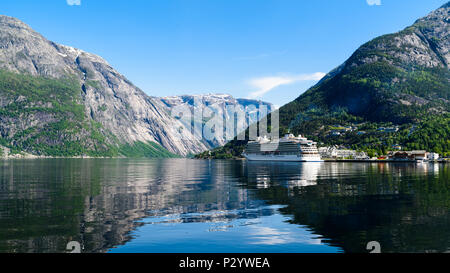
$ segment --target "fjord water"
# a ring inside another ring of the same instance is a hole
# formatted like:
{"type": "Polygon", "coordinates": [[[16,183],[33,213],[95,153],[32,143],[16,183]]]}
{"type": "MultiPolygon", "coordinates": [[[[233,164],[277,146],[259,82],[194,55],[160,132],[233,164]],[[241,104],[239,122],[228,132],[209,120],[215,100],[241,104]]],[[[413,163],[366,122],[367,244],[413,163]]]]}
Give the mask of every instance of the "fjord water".
{"type": "Polygon", "coordinates": [[[382,252],[444,252],[450,250],[450,167],[444,164],[332,163],[255,163],[243,161],[218,161],[179,159],[40,159],[0,161],[0,252],[65,252],[68,241],[79,241],[83,247],[82,252],[302,252],[367,252],[366,246],[369,241],[379,241],[382,252]]]}

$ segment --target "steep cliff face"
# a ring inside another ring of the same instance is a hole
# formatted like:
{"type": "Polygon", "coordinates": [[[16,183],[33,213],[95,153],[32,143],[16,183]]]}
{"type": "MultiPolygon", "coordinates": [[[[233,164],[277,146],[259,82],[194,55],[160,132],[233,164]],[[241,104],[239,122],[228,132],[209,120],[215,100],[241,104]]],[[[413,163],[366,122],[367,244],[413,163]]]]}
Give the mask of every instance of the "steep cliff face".
{"type": "Polygon", "coordinates": [[[190,132],[184,131],[182,137],[178,129],[183,126],[181,122],[171,117],[167,107],[159,99],[148,96],[119,73],[100,57],[74,48],[49,41],[22,22],[12,17],[0,16],[0,67],[1,71],[0,104],[0,142],[37,154],[66,155],[88,154],[93,155],[108,155],[120,153],[120,147],[124,145],[132,145],[137,142],[147,143],[151,142],[158,143],[170,152],[182,155],[204,151],[207,147],[202,141],[193,137],[190,132]]]}

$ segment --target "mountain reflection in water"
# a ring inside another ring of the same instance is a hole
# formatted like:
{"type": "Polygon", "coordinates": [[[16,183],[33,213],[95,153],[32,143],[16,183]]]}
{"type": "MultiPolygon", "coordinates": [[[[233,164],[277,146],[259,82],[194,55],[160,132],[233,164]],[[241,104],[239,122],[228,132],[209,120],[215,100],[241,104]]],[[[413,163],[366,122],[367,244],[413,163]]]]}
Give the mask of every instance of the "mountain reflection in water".
{"type": "Polygon", "coordinates": [[[366,245],[369,241],[379,241],[383,252],[444,252],[450,250],[450,178],[448,165],[420,164],[308,163],[262,163],[239,161],[211,161],[180,159],[154,160],[136,159],[41,159],[0,161],[0,252],[64,252],[68,241],[80,241],[84,247],[83,252],[348,252],[367,252],[366,245]]]}

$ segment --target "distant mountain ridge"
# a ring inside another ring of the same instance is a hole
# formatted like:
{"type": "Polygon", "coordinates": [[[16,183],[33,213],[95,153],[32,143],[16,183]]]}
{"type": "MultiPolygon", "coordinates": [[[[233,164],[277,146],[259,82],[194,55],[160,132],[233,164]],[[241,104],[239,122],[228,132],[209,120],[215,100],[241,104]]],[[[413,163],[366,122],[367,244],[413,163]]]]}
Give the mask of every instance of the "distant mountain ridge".
{"type": "MultiPolygon", "coordinates": [[[[223,114],[224,125],[229,120],[234,120],[237,122],[233,112],[228,110],[226,106],[240,106],[244,108],[251,106],[255,106],[254,111],[261,109],[264,105],[268,112],[273,111],[274,109],[272,104],[258,100],[235,98],[228,94],[202,94],[198,95],[187,95],[163,97],[161,100],[170,109],[179,106],[187,106],[193,114],[196,111],[205,111],[206,106],[223,114]]],[[[213,148],[225,145],[228,141],[225,134],[217,129],[214,133],[214,139],[209,140],[204,137],[203,139],[209,148],[213,148]]],[[[191,121],[182,121],[186,128],[190,128],[193,127],[191,121]]],[[[242,127],[247,128],[244,124],[242,127]]],[[[205,125],[202,122],[202,127],[205,125]]]]}
{"type": "Polygon", "coordinates": [[[195,137],[189,130],[179,131],[186,125],[171,116],[171,109],[161,98],[148,96],[112,67],[101,57],[75,48],[51,42],[16,18],[0,15],[0,144],[16,152],[22,151],[37,155],[64,156],[139,156],[164,157],[175,154],[184,156],[201,152],[212,147],[211,143],[195,137]]]}

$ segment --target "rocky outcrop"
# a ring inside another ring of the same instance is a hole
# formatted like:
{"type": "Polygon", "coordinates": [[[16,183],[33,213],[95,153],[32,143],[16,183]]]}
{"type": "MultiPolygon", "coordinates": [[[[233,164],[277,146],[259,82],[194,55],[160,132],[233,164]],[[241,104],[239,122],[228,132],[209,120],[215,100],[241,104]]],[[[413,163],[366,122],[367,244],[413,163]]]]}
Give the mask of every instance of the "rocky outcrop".
{"type": "Polygon", "coordinates": [[[388,61],[392,64],[399,65],[403,68],[420,67],[432,68],[437,67],[448,67],[450,63],[450,29],[449,25],[450,19],[448,3],[427,16],[418,20],[411,26],[400,32],[379,37],[359,48],[350,59],[346,62],[346,66],[353,67],[364,64],[368,64],[384,60],[388,61]]]}

